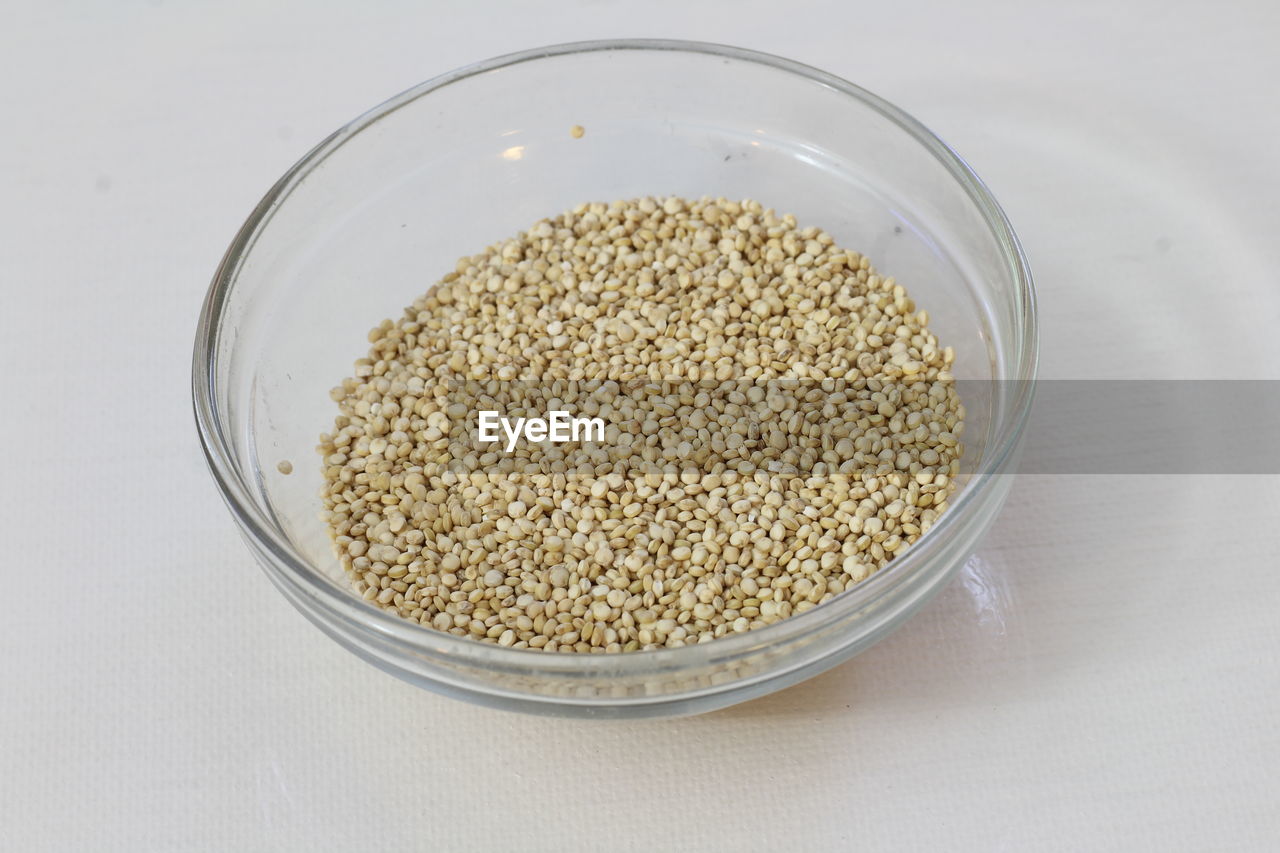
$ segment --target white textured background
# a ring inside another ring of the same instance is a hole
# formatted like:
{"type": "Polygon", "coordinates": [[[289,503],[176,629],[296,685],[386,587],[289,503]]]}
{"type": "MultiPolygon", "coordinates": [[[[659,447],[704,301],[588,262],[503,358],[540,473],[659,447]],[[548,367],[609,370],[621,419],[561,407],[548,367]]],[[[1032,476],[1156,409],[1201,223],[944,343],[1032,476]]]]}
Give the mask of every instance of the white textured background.
{"type": "Polygon", "coordinates": [[[1268,850],[1279,842],[1280,477],[1027,477],[965,576],[895,636],[816,680],[729,710],[686,720],[604,724],[528,718],[461,705],[394,681],[341,650],[289,609],[250,560],[206,475],[190,414],[188,358],[199,304],[220,255],[258,196],[304,151],[338,125],[397,91],[461,64],[532,45],[596,37],[672,36],[738,44],[803,60],[862,84],[913,112],[967,157],[1001,200],[1027,246],[1042,296],[1044,376],[1280,378],[1279,15],[1275,3],[697,2],[504,4],[5,3],[0,38],[0,529],[0,850],[350,849],[425,850],[1268,850]]]}

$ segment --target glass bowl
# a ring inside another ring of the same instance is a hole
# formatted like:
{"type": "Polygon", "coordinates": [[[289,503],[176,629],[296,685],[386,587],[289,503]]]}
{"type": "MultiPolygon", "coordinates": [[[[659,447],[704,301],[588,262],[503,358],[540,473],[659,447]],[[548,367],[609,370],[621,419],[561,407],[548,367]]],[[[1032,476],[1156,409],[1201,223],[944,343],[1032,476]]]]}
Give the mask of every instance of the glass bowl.
{"type": "Polygon", "coordinates": [[[1031,396],[1037,348],[1034,296],[1029,270],[1010,225],[985,187],[959,157],[914,118],[850,83],[796,62],[732,47],[673,41],[600,41],[530,50],[473,65],[421,84],[361,116],[316,146],[267,193],[230,245],[206,296],[194,346],[193,387],[196,422],[213,476],[252,552],[281,593],[324,632],[367,661],[414,684],[486,705],[548,714],[630,717],[696,713],[763,695],[828,669],[885,636],[942,587],[970,554],[1007,496],[1031,396]],[[407,305],[453,267],[457,259],[582,202],[666,195],[753,198],[832,234],[841,246],[868,255],[881,273],[895,276],[930,314],[939,340],[954,347],[967,411],[965,467],[949,508],[926,534],[882,571],[825,604],[763,628],[681,648],[605,655],[557,654],[485,644],[424,628],[362,601],[348,586],[319,517],[322,473],[314,447],[337,413],[328,393],[365,353],[367,330],[407,305]]]}

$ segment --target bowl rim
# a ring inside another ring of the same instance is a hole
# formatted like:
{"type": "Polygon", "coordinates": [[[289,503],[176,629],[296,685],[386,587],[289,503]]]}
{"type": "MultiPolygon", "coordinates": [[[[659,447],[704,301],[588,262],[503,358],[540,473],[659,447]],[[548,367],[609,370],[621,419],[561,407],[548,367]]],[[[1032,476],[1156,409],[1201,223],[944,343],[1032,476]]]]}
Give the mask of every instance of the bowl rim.
{"type": "MultiPolygon", "coordinates": [[[[803,63],[753,50],[706,42],[665,39],[610,39],[563,43],[511,53],[463,66],[407,89],[348,122],[312,148],[271,187],[241,226],[218,266],[203,303],[193,351],[192,387],[195,422],[208,465],[223,499],[251,543],[271,557],[293,587],[331,613],[431,657],[517,673],[589,678],[638,676],[730,662],[762,650],[789,645],[883,599],[917,574],[969,516],[966,511],[992,489],[993,478],[1007,474],[1027,421],[1033,399],[1038,357],[1036,296],[1029,264],[1009,221],[989,190],[960,155],[911,115],[861,87],[803,63]],[[765,627],[681,647],[611,654],[563,654],[504,647],[438,631],[377,608],[327,579],[324,572],[305,559],[256,500],[218,419],[216,355],[222,328],[222,312],[242,266],[274,214],[300,182],[348,140],[403,107],[439,89],[471,77],[533,61],[609,51],[683,52],[751,63],[804,78],[859,101],[899,127],[934,156],[965,191],[999,245],[1016,284],[1015,297],[1022,335],[1016,354],[1017,373],[1007,403],[1001,407],[1002,420],[979,469],[926,534],[882,570],[824,604],[765,627]]],[[[562,704],[620,704],[665,701],[669,696],[631,698],[547,698],[562,704]]],[[[744,682],[735,679],[715,689],[730,689],[744,682]]]]}

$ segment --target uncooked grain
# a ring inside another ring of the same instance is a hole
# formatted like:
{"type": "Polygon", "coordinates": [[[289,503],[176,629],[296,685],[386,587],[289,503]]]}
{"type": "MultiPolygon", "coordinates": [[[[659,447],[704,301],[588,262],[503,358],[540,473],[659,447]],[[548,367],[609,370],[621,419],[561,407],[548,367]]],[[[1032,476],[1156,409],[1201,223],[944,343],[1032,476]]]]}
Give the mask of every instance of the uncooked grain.
{"type": "Polygon", "coordinates": [[[363,599],[430,628],[505,646],[565,652],[618,652],[687,645],[760,628],[824,603],[882,568],[919,538],[945,510],[959,471],[964,414],[950,369],[955,353],[938,342],[902,286],[877,274],[865,257],[837,247],[830,235],[748,201],[646,198],[580,207],[466,258],[394,322],[387,319],[369,333],[370,353],[332,394],[340,409],[333,432],[322,436],[324,516],[342,567],[363,599]],[[610,416],[606,441],[593,446],[521,445],[509,454],[460,442],[478,394],[530,411],[570,410],[610,416]]]}

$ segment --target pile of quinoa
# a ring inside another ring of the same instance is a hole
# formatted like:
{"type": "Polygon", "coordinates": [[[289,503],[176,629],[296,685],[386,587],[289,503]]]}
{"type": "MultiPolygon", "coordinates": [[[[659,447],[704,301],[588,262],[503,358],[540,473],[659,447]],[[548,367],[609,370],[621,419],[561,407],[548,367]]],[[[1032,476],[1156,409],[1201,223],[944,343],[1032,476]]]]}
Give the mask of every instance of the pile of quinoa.
{"type": "Polygon", "coordinates": [[[331,394],[339,409],[333,432],[322,436],[324,517],[338,557],[356,592],[373,604],[440,631],[506,646],[564,652],[620,652],[687,645],[759,628],[820,605],[878,571],[917,540],[945,510],[959,469],[964,414],[950,369],[955,354],[940,345],[902,286],[878,275],[864,256],[836,247],[830,235],[749,201],[645,198],[581,206],[466,258],[394,321],[386,320],[369,333],[370,352],[331,394]],[[476,443],[473,429],[480,408],[521,416],[561,409],[607,421],[604,442],[505,446],[476,443]]]}

